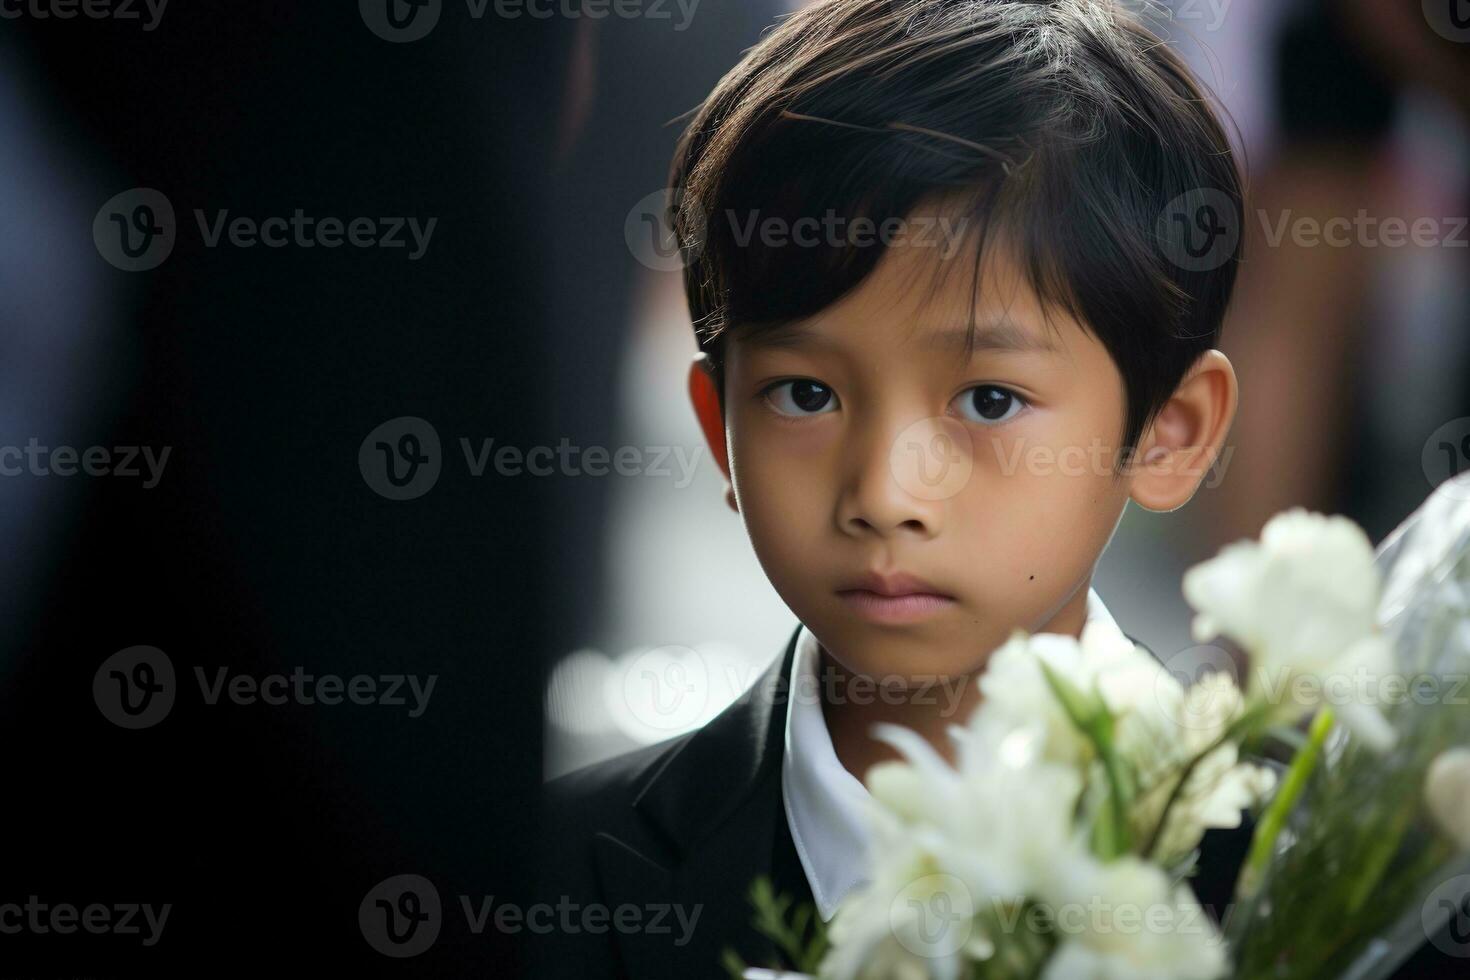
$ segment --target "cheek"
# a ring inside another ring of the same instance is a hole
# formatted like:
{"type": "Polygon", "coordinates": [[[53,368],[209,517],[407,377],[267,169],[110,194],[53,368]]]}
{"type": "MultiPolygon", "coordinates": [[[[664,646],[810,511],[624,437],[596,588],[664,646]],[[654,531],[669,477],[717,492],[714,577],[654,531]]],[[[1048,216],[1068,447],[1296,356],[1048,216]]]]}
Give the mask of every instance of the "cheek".
{"type": "Polygon", "coordinates": [[[1112,478],[1110,450],[1100,442],[1093,448],[1091,435],[1045,439],[1019,429],[1014,432],[976,436],[972,476],[955,509],[956,529],[976,554],[983,554],[1024,581],[1039,567],[1057,569],[1087,560],[1101,551],[1126,500],[1125,484],[1112,478]]]}
{"type": "Polygon", "coordinates": [[[778,422],[742,420],[732,427],[731,474],[741,515],[762,565],[788,562],[788,556],[801,554],[809,541],[824,529],[831,514],[825,460],[828,455],[823,434],[811,431],[815,426],[788,429],[778,422]]]}

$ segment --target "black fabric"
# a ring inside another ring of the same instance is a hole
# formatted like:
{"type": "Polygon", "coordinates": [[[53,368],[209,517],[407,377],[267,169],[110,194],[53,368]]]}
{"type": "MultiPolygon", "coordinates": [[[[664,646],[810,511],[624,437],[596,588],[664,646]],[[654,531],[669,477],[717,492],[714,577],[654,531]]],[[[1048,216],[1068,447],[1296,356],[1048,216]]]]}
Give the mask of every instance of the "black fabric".
{"type": "Polygon", "coordinates": [[[557,928],[532,938],[533,975],[561,978],[725,977],[721,962],[727,949],[751,965],[768,961],[773,946],[753,929],[748,893],[755,876],[770,871],[781,826],[780,762],[787,689],[796,636],[794,630],[783,656],[775,660],[750,691],[698,731],[566,775],[547,783],[540,900],[574,909],[674,906],[695,923],[686,936],[644,929],[591,931],[557,928]]]}
{"type": "Polygon", "coordinates": [[[795,905],[809,904],[814,906],[815,902],[806,873],[794,844],[785,810],[782,804],[775,817],[776,824],[775,841],[772,854],[770,874],[777,894],[789,894],[793,898],[795,905]]]}
{"type": "MultiPolygon", "coordinates": [[[[814,896],[791,834],[783,800],[778,793],[778,805],[775,820],[774,844],[771,857],[770,872],[773,887],[777,895],[791,896],[793,910],[805,907],[811,908],[811,922],[820,921],[814,896]]],[[[770,965],[793,969],[797,964],[783,960],[770,965]]],[[[810,926],[807,931],[807,938],[813,933],[810,926]]]]}

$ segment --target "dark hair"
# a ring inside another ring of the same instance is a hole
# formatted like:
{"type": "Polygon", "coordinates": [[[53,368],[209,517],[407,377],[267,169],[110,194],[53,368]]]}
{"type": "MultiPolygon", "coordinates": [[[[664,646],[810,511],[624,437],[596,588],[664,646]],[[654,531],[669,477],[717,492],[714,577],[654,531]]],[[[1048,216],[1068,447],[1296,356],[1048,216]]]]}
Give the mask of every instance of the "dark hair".
{"type": "Polygon", "coordinates": [[[766,35],[714,89],[682,136],[671,171],[673,229],[686,256],[685,285],[699,346],[710,358],[723,403],[722,346],[727,333],[768,330],[823,310],[871,273],[885,249],[830,242],[812,248],[772,248],[715,216],[760,214],[784,219],[828,213],[880,222],[905,216],[936,194],[957,196],[980,226],[976,271],[988,236],[1002,228],[1042,305],[1071,313],[1105,345],[1124,379],[1128,403],[1123,445],[1131,448],[1199,355],[1216,344],[1240,256],[1242,186],[1226,134],[1186,66],[1136,14],[1109,0],[823,0],[792,15],[766,35]]]}

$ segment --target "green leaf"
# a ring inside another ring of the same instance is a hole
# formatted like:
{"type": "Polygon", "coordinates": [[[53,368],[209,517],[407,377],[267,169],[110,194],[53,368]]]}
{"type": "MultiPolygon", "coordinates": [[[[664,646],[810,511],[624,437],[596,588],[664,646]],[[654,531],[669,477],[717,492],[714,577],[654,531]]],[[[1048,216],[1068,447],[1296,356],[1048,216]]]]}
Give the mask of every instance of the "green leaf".
{"type": "Polygon", "coordinates": [[[1107,707],[1099,695],[1085,693],[1055,671],[1045,660],[1038,657],[1037,661],[1053,693],[1076,728],[1083,733],[1089,733],[1096,724],[1099,715],[1108,715],[1107,707]]]}
{"type": "Polygon", "coordinates": [[[727,947],[723,950],[722,959],[722,964],[732,980],[743,980],[743,975],[747,966],[731,948],[727,947]]]}
{"type": "Polygon", "coordinates": [[[1106,804],[1098,813],[1092,829],[1092,847],[1095,853],[1106,862],[1129,852],[1133,842],[1130,822],[1128,816],[1134,795],[1133,779],[1125,762],[1117,753],[1113,738],[1116,721],[1099,692],[1082,691],[1038,658],[1038,662],[1050,687],[1075,727],[1091,742],[1103,766],[1107,781],[1108,794],[1106,804]]]}
{"type": "Polygon", "coordinates": [[[763,875],[753,880],[748,894],[756,912],[752,922],[755,929],[772,941],[793,969],[813,974],[828,948],[825,924],[816,915],[812,903],[803,903],[790,917],[790,925],[787,920],[794,904],[793,897],[784,893],[777,895],[769,878],[763,875]]]}

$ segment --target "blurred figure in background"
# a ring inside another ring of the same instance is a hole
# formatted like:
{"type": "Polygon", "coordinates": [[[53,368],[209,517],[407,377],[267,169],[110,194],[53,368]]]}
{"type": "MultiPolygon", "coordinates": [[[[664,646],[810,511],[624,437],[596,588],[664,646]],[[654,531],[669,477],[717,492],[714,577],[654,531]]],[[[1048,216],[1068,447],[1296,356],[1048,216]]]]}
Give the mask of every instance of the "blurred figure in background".
{"type": "Polygon", "coordinates": [[[785,633],[785,611],[744,544],[745,563],[707,562],[711,535],[732,542],[746,537],[720,496],[718,480],[680,382],[695,349],[688,326],[678,255],[668,255],[662,219],[669,165],[684,117],[789,5],[775,0],[702,0],[687,22],[614,18],[582,22],[575,54],[573,114],[581,121],[577,136],[565,143],[556,181],[557,275],[571,285],[557,295],[558,351],[551,399],[557,432],[575,446],[635,451],[649,466],[630,477],[583,475],[554,484],[567,594],[580,600],[549,627],[560,658],[548,688],[547,773],[557,773],[646,740],[658,740],[719,710],[718,700],[652,729],[628,705],[620,680],[641,649],[720,641],[712,655],[732,659],[737,678],[765,660],[785,633]],[[715,614],[703,599],[714,588],[759,589],[770,612],[747,631],[715,614]]]}
{"type": "MultiPolygon", "coordinates": [[[[625,363],[648,316],[649,290],[665,288],[679,277],[647,266],[658,232],[641,223],[661,208],[681,116],[694,108],[722,74],[775,18],[782,7],[776,0],[702,0],[685,19],[669,8],[670,18],[608,18],[579,21],[573,68],[574,89],[564,118],[570,123],[560,145],[550,226],[555,232],[554,276],[568,287],[555,292],[555,367],[549,399],[557,433],[578,448],[648,444],[620,441],[616,413],[620,362],[625,363]]],[[[563,515],[558,552],[569,559],[563,566],[568,595],[580,597],[551,627],[551,641],[562,652],[602,641],[608,626],[606,592],[625,571],[621,564],[608,564],[609,508],[617,481],[585,475],[555,482],[556,510],[563,515]]],[[[653,378],[640,374],[628,380],[632,385],[650,384],[653,378]]]]}
{"type": "Polygon", "coordinates": [[[1470,364],[1470,293],[1466,289],[1470,236],[1454,216],[1467,214],[1465,102],[1445,98],[1456,90],[1443,77],[1466,64],[1467,46],[1436,34],[1421,12],[1400,5],[1298,3],[1273,45],[1277,138],[1256,168],[1241,287],[1223,341],[1252,392],[1236,424],[1228,492],[1211,496],[1214,513],[1202,545],[1207,549],[1256,533],[1269,515],[1293,505],[1349,514],[1380,538],[1432,490],[1420,461],[1426,438],[1445,421],[1470,414],[1470,394],[1462,384],[1470,364]],[[1391,222],[1412,229],[1424,221],[1424,234],[1394,232],[1391,222]],[[1426,70],[1404,71],[1410,62],[1426,70]]]}

